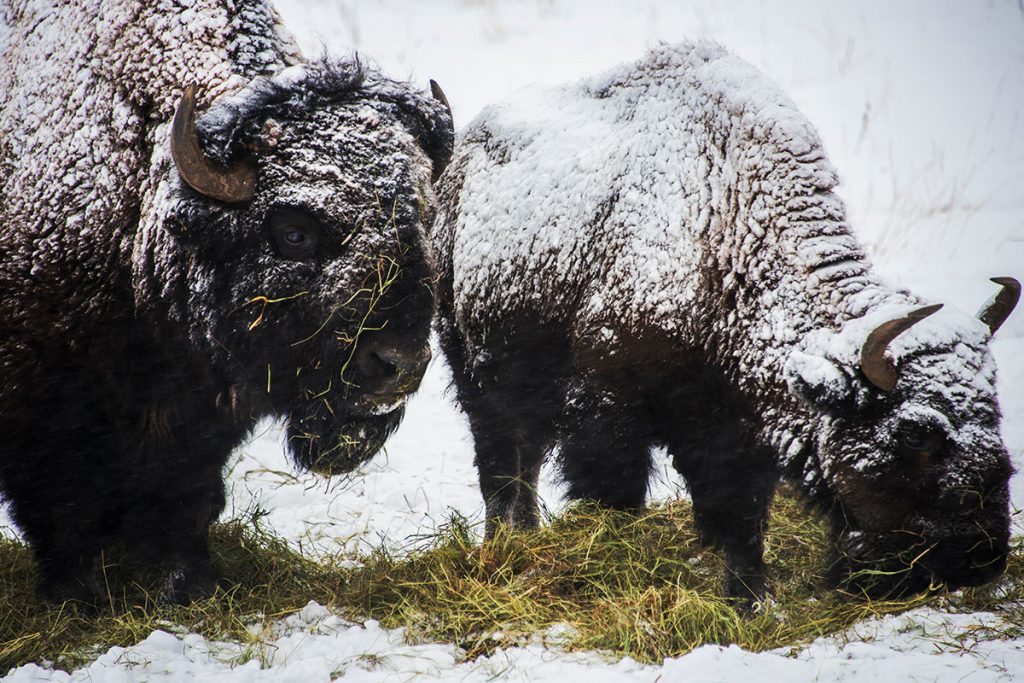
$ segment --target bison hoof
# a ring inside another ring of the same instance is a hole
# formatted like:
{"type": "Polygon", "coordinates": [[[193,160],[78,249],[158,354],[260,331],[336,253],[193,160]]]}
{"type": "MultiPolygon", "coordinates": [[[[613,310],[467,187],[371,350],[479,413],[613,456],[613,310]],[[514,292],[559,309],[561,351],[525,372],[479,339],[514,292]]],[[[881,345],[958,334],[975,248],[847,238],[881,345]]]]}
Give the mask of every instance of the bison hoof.
{"type": "Polygon", "coordinates": [[[216,593],[218,586],[217,582],[211,572],[203,570],[197,571],[189,571],[177,569],[167,574],[160,598],[162,603],[172,605],[186,605],[211,597],[216,593]]]}
{"type": "Polygon", "coordinates": [[[751,616],[762,613],[773,603],[763,576],[748,576],[740,577],[730,573],[725,582],[724,596],[731,601],[736,610],[744,615],[751,616]]]}
{"type": "Polygon", "coordinates": [[[41,581],[37,590],[37,594],[41,602],[54,606],[67,606],[72,607],[81,613],[91,614],[97,612],[100,607],[106,603],[105,596],[96,578],[91,577],[57,580],[41,581]]]}

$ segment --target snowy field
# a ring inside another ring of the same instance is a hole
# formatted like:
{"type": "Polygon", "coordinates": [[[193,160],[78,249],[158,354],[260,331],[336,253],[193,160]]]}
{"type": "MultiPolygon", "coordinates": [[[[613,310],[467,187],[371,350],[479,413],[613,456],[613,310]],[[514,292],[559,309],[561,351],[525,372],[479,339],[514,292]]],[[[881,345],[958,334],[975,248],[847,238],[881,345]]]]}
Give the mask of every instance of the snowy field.
{"type": "MultiPolygon", "coordinates": [[[[1024,2],[1001,0],[805,2],[549,0],[513,2],[494,0],[321,0],[278,0],[281,13],[307,52],[359,50],[393,76],[441,82],[453,106],[457,127],[463,127],[483,106],[529,83],[571,81],[641,55],[648,47],[689,37],[712,37],[774,78],[818,127],[841,177],[852,224],[886,278],[930,298],[973,313],[996,289],[986,278],[1002,274],[1024,279],[1024,2]]],[[[567,654],[537,643],[464,663],[455,644],[406,644],[401,632],[345,622],[313,603],[263,635],[259,657],[243,658],[243,646],[157,631],[134,648],[113,648],[87,667],[69,674],[30,664],[8,674],[9,681],[241,681],[414,680],[481,681],[494,679],[620,681],[758,681],[763,680],[986,681],[1024,679],[1024,639],[951,646],[956,638],[999,623],[992,614],[950,615],[929,608],[862,624],[844,636],[820,640],[798,651],[755,654],[738,649],[709,646],[655,667],[593,653],[567,654]]],[[[367,548],[383,541],[394,547],[410,547],[455,512],[479,521],[482,511],[466,421],[446,393],[447,370],[438,354],[400,429],[377,459],[355,476],[329,481],[296,474],[284,458],[279,427],[267,423],[231,466],[229,515],[259,505],[273,528],[309,553],[367,548]]],[[[1018,468],[1024,470],[1024,311],[1018,311],[999,332],[994,348],[999,370],[1005,437],[1018,468]]],[[[680,495],[681,482],[663,466],[654,487],[656,497],[680,495]]],[[[551,510],[560,506],[560,492],[547,473],[540,493],[551,510]]],[[[1012,480],[1014,506],[1024,508],[1024,474],[1012,480]]]]}

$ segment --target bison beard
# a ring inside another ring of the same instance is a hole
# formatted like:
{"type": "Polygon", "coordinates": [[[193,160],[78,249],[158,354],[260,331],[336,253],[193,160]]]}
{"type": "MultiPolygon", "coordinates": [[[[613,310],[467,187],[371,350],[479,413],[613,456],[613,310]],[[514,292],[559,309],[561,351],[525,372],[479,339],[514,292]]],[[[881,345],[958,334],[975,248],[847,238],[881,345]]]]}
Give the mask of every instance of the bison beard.
{"type": "Polygon", "coordinates": [[[762,540],[776,480],[785,477],[832,520],[835,578],[876,595],[919,590],[939,580],[958,587],[992,580],[1005,566],[1009,534],[1009,457],[999,435],[1000,417],[988,340],[1013,308],[1021,289],[1013,278],[996,278],[1003,291],[977,317],[954,313],[879,281],[846,224],[845,207],[833,191],[838,179],[813,128],[779,89],[756,70],[709,41],[661,47],[640,60],[576,84],[520,91],[514,100],[487,108],[468,126],[438,188],[441,205],[432,235],[439,261],[439,335],[471,426],[490,535],[498,522],[527,527],[537,525],[536,486],[540,462],[554,452],[570,495],[629,510],[645,504],[652,448],[664,446],[689,487],[700,537],[726,554],[725,594],[748,605],[766,596],[762,540]]]}
{"type": "Polygon", "coordinates": [[[433,310],[434,260],[424,229],[435,209],[431,181],[451,155],[452,116],[435,84],[433,96],[386,78],[355,60],[306,62],[285,38],[269,5],[255,1],[234,5],[198,0],[189,10],[208,30],[170,34],[166,26],[186,26],[164,6],[103,1],[60,4],[27,2],[15,13],[0,75],[4,85],[0,234],[0,370],[0,489],[38,562],[40,594],[47,599],[103,604],[97,563],[122,563],[131,577],[157,583],[162,599],[182,603],[208,595],[217,587],[206,534],[226,503],[222,471],[232,451],[264,416],[288,420],[288,447],[297,465],[325,475],[350,471],[375,453],[402,419],[404,399],[417,388],[429,357],[427,339],[433,310]],[[103,81],[75,60],[117,64],[122,54],[134,54],[133,68],[103,81]],[[90,97],[65,109],[36,105],[80,96],[90,97]],[[68,38],[86,44],[54,50],[48,41],[68,38]],[[176,81],[184,75],[201,84],[197,89],[176,81]]]}

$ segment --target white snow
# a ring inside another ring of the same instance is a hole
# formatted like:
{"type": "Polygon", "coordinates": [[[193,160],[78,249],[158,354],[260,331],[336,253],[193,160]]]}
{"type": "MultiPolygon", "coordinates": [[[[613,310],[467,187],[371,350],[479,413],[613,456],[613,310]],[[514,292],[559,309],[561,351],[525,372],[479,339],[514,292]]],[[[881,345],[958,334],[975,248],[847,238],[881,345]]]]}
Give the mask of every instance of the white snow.
{"type": "MultiPolygon", "coordinates": [[[[334,50],[359,49],[393,75],[440,81],[462,127],[485,105],[531,83],[552,84],[575,80],[640,57],[648,46],[695,37],[712,37],[772,77],[818,130],[844,184],[840,185],[852,227],[885,277],[925,297],[971,313],[994,291],[990,275],[1024,276],[1024,13],[1015,0],[906,2],[794,0],[783,5],[756,0],[712,1],[537,0],[533,2],[380,0],[374,3],[278,0],[285,21],[307,53],[318,53],[322,41],[334,50]]],[[[649,666],[592,653],[568,655],[538,642],[465,663],[455,644],[405,644],[402,632],[346,623],[314,604],[258,636],[257,649],[159,630],[134,648],[114,648],[71,675],[31,663],[12,672],[7,681],[326,681],[343,674],[348,680],[528,680],[649,681],[874,680],[1009,681],[1024,675],[1024,638],[976,643],[976,635],[998,621],[992,614],[952,615],[929,609],[862,623],[843,637],[822,639],[797,652],[749,653],[735,647],[706,646],[684,657],[649,666]]],[[[231,467],[231,514],[258,502],[277,531],[309,551],[367,547],[383,540],[398,548],[414,543],[455,511],[479,521],[482,511],[466,421],[445,394],[446,369],[437,354],[420,393],[410,401],[403,426],[362,474],[331,482],[295,472],[284,458],[278,428],[267,424],[231,467]]],[[[1006,440],[1019,470],[1024,467],[1024,311],[1015,313],[994,340],[1006,440]]],[[[678,495],[679,483],[663,461],[656,496],[678,495]]],[[[540,494],[550,507],[559,505],[558,489],[545,474],[540,494]]],[[[1024,506],[1024,476],[1011,482],[1016,507],[1024,506]]]]}

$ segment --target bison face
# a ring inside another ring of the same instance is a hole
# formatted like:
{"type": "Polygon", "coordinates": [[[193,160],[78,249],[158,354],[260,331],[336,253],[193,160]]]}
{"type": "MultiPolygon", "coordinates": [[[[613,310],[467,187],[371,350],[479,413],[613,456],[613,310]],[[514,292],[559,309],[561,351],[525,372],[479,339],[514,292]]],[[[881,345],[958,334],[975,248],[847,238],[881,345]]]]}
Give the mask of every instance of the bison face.
{"type": "Polygon", "coordinates": [[[173,209],[164,225],[167,233],[160,280],[166,294],[174,296],[169,316],[183,323],[196,350],[210,359],[215,378],[223,387],[222,405],[247,420],[269,414],[287,418],[289,450],[298,465],[325,475],[349,471],[378,451],[401,420],[407,396],[417,389],[430,357],[428,334],[434,306],[434,265],[425,230],[435,212],[430,175],[445,161],[430,152],[451,147],[450,114],[439,103],[404,92],[360,90],[311,105],[301,103],[309,88],[291,78],[286,86],[299,92],[279,106],[264,103],[248,122],[238,122],[246,101],[216,105],[198,124],[209,146],[238,130],[257,180],[251,197],[229,202],[214,200],[171,175],[173,209]],[[440,120],[447,125],[440,131],[428,124],[440,120]]]}
{"type": "MultiPolygon", "coordinates": [[[[943,581],[952,588],[980,584],[998,577],[1006,563],[1010,528],[1008,482],[1013,469],[999,432],[1000,417],[995,392],[995,371],[987,345],[988,330],[976,321],[949,315],[933,320],[894,342],[889,352],[897,360],[894,386],[883,391],[857,365],[834,358],[827,366],[802,361],[804,373],[796,372],[799,392],[820,413],[815,452],[833,514],[836,552],[836,578],[876,596],[920,591],[943,581]]],[[[833,350],[844,346],[833,342],[833,350]]]]}

